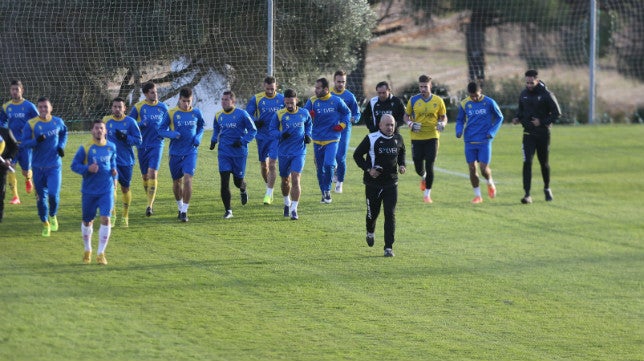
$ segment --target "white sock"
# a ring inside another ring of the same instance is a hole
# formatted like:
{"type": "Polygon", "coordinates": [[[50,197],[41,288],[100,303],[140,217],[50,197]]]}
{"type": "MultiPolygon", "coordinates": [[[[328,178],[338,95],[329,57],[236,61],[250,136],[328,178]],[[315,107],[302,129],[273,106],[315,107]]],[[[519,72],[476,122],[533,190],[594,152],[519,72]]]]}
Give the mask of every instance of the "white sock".
{"type": "Polygon", "coordinates": [[[184,204],[182,199],[176,201],[178,209],[178,211],[182,212],[183,204],[184,204]]]}
{"type": "Polygon", "coordinates": [[[430,190],[429,188],[424,191],[424,196],[426,197],[430,197],[431,189],[430,190]]]}
{"type": "Polygon", "coordinates": [[[494,182],[491,176],[488,180],[487,178],[487,184],[493,186],[494,186],[494,182]]]}
{"type": "Polygon", "coordinates": [[[476,197],[481,197],[481,192],[480,187],[476,187],[474,188],[473,188],[475,196],[476,197]]]}
{"type": "Polygon", "coordinates": [[[292,201],[289,208],[290,211],[297,211],[297,208],[299,201],[292,201]]]}
{"type": "Polygon", "coordinates": [[[81,231],[84,244],[84,247],[85,251],[91,251],[92,249],[91,240],[93,232],[93,228],[92,226],[88,226],[86,227],[82,222],[81,224],[81,231]]]}
{"type": "Polygon", "coordinates": [[[284,205],[286,206],[290,206],[291,205],[291,201],[289,196],[285,196],[283,197],[284,201],[284,205]]]}
{"type": "Polygon", "coordinates": [[[108,243],[111,231],[111,227],[108,225],[101,225],[99,229],[99,239],[98,250],[98,254],[100,254],[104,253],[108,243]]]}
{"type": "Polygon", "coordinates": [[[181,210],[181,212],[186,213],[187,213],[189,207],[189,203],[183,203],[181,210]]]}
{"type": "Polygon", "coordinates": [[[273,188],[269,188],[267,187],[266,191],[266,195],[268,196],[272,196],[273,192],[273,188]]]}

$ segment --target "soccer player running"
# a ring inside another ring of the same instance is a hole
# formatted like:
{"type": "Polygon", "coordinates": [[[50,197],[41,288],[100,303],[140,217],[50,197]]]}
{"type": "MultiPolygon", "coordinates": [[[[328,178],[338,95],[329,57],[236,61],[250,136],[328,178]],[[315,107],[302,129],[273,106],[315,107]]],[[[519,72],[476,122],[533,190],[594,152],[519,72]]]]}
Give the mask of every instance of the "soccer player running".
{"type": "Polygon", "coordinates": [[[71,163],[71,169],[82,176],[81,196],[82,210],[82,219],[81,230],[84,246],[83,263],[87,264],[91,263],[92,249],[93,222],[98,208],[100,217],[100,223],[97,256],[97,263],[102,266],[107,264],[105,252],[111,233],[110,217],[111,211],[114,206],[114,194],[115,180],[117,176],[117,150],[116,145],[106,139],[107,130],[103,120],[97,120],[93,122],[91,133],[92,137],[90,142],[79,147],[71,163]]]}
{"type": "Polygon", "coordinates": [[[20,146],[32,150],[33,181],[37,196],[37,204],[38,214],[42,222],[42,236],[48,237],[59,228],[57,215],[60,198],[60,189],[62,181],[62,159],[67,140],[67,128],[62,118],[51,115],[53,108],[48,97],[42,97],[37,100],[38,117],[30,119],[23,129],[21,142],[20,146]]]}
{"type": "MultiPolygon", "coordinates": [[[[121,189],[123,206],[121,223],[123,227],[129,227],[129,210],[132,198],[132,194],[130,189],[135,159],[133,146],[140,146],[142,142],[142,135],[135,119],[129,116],[125,115],[126,107],[124,98],[117,97],[112,100],[111,110],[112,114],[104,117],[102,121],[106,124],[107,136],[107,140],[115,144],[117,152],[117,163],[118,181],[121,189]]],[[[114,189],[115,194],[114,199],[116,204],[116,186],[114,189]]],[[[116,219],[112,219],[112,226],[116,221],[116,219]]],[[[115,217],[114,210],[112,216],[115,217]]]]}
{"type": "Polygon", "coordinates": [[[351,119],[346,123],[346,127],[341,133],[336,156],[337,167],[332,181],[336,183],[334,189],[335,193],[342,193],[343,189],[343,184],[346,173],[346,156],[348,151],[351,134],[352,123],[357,123],[360,118],[360,110],[355,97],[353,93],[346,89],[346,83],[347,75],[345,71],[341,70],[337,70],[334,75],[334,86],[331,92],[335,95],[339,96],[345,103],[351,112],[351,119]]]}
{"type": "Polygon", "coordinates": [[[395,240],[395,211],[397,200],[398,173],[402,174],[406,173],[405,160],[405,148],[402,136],[395,132],[396,123],[392,115],[386,114],[381,117],[379,124],[380,130],[367,135],[355,150],[353,156],[356,163],[364,172],[363,180],[365,188],[367,210],[366,219],[366,241],[369,247],[373,247],[375,240],[375,226],[382,205],[384,209],[385,222],[384,227],[384,257],[394,257],[393,244],[395,240]]]}
{"type": "Polygon", "coordinates": [[[4,205],[6,186],[7,172],[14,173],[15,171],[12,166],[12,161],[18,153],[18,142],[14,137],[11,130],[4,127],[0,127],[0,221],[1,223],[4,216],[4,205]]]}
{"type": "Polygon", "coordinates": [[[196,169],[198,148],[202,140],[204,129],[204,119],[200,110],[192,107],[193,95],[192,89],[185,87],[180,90],[178,105],[168,111],[160,127],[160,135],[170,138],[169,153],[169,165],[171,176],[173,180],[173,191],[178,209],[178,219],[182,222],[188,222],[187,214],[192,193],[192,185],[194,174],[196,169]]]}
{"type": "Polygon", "coordinates": [[[521,123],[524,129],[522,146],[523,150],[523,186],[525,194],[520,203],[525,204],[532,203],[531,190],[532,166],[535,150],[540,164],[544,187],[545,201],[552,201],[553,197],[550,185],[549,149],[550,141],[550,128],[557,121],[561,114],[560,108],[556,98],[538,78],[538,71],[531,69],[525,72],[526,87],[520,94],[517,114],[512,120],[513,124],[521,123]]]}
{"type": "Polygon", "coordinates": [[[137,122],[142,134],[142,142],[138,149],[139,165],[147,198],[146,216],[149,217],[153,214],[153,207],[156,196],[158,181],[158,172],[162,156],[164,144],[163,139],[158,133],[159,127],[168,109],[166,105],[158,100],[158,93],[155,83],[148,82],[143,85],[142,89],[145,99],[137,103],[131,110],[129,116],[135,119],[137,122]]]}
{"type": "Polygon", "coordinates": [[[396,132],[399,132],[399,128],[405,124],[404,118],[406,111],[405,105],[401,99],[391,94],[390,85],[385,81],[381,81],[376,86],[377,96],[371,98],[361,115],[360,122],[366,125],[370,133],[377,132],[379,128],[378,124],[383,114],[391,114],[394,118],[396,122],[396,132]]]}
{"type": "Polygon", "coordinates": [[[329,88],[329,81],[325,78],[319,78],[315,84],[315,96],[308,99],[304,107],[310,113],[313,120],[312,131],[312,135],[314,146],[314,156],[316,165],[318,182],[322,195],[321,203],[328,204],[332,202],[331,194],[332,178],[334,171],[338,146],[342,131],[346,128],[350,118],[350,110],[341,98],[330,93],[329,88]]]}
{"type": "Polygon", "coordinates": [[[413,96],[409,99],[406,109],[405,121],[406,121],[411,130],[412,157],[414,164],[416,173],[421,176],[420,189],[424,192],[422,200],[426,203],[432,203],[431,192],[434,179],[434,166],[439,146],[439,138],[447,123],[446,112],[446,108],[443,100],[438,96],[432,95],[431,90],[432,78],[426,75],[419,76],[419,87],[420,93],[413,96]]]}
{"type": "Polygon", "coordinates": [[[257,130],[256,141],[262,176],[266,185],[266,192],[262,202],[265,204],[271,204],[273,200],[273,191],[276,178],[276,162],[278,157],[277,152],[278,145],[277,140],[272,137],[270,133],[269,126],[271,119],[276,111],[284,107],[284,97],[281,93],[277,93],[277,83],[275,77],[269,76],[264,79],[264,92],[258,93],[251,97],[247,104],[246,109],[247,113],[252,116],[257,130]]]}
{"type": "Polygon", "coordinates": [[[233,91],[228,90],[223,93],[221,100],[222,110],[216,113],[213,124],[213,133],[209,149],[214,150],[218,142],[218,163],[221,180],[221,186],[220,191],[225,210],[223,218],[228,219],[233,218],[231,203],[230,180],[232,174],[234,186],[240,189],[241,204],[245,205],[248,201],[247,185],[244,178],[248,153],[248,144],[255,138],[257,130],[251,116],[244,110],[235,107],[236,97],[233,91]]]}
{"type": "Polygon", "coordinates": [[[503,115],[496,102],[491,98],[483,95],[479,84],[475,82],[470,82],[467,87],[469,96],[459,103],[455,130],[457,139],[463,137],[465,145],[465,156],[469,169],[469,175],[475,196],[471,202],[475,204],[482,203],[480,184],[476,166],[478,162],[480,171],[487,182],[488,195],[491,199],[496,197],[496,189],[489,166],[492,154],[492,143],[503,122],[503,115]]]}
{"type": "MultiPolygon", "coordinates": [[[[22,132],[25,125],[30,119],[38,116],[38,111],[33,103],[23,98],[23,84],[18,80],[12,80],[10,84],[10,92],[11,100],[2,105],[2,109],[0,109],[0,127],[8,127],[12,132],[14,137],[18,140],[22,139],[22,132]]],[[[25,187],[26,193],[31,193],[33,188],[31,163],[32,159],[31,149],[23,147],[19,147],[17,157],[13,157],[12,166],[15,170],[17,164],[19,164],[23,175],[25,179],[25,187]]],[[[13,196],[10,204],[21,204],[18,192],[17,180],[15,172],[9,172],[7,179],[13,196]]]]}
{"type": "Polygon", "coordinates": [[[301,193],[301,174],[305,163],[306,153],[306,147],[311,141],[312,120],[308,111],[297,106],[298,99],[295,90],[287,89],[284,93],[284,100],[285,108],[279,110],[274,114],[270,124],[271,133],[279,142],[278,154],[279,166],[279,172],[281,179],[281,189],[284,201],[284,217],[289,217],[293,220],[298,220],[298,206],[301,193]]]}

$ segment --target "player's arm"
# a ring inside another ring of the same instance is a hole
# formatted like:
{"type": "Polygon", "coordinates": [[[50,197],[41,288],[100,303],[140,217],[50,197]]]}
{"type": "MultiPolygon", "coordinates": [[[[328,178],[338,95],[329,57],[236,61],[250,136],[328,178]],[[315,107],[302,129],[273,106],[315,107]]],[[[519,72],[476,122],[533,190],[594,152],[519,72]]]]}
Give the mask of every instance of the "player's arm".
{"type": "Polygon", "coordinates": [[[242,141],[246,143],[247,144],[251,142],[255,137],[257,133],[257,128],[256,128],[251,116],[246,112],[244,112],[243,116],[244,126],[246,130],[246,135],[245,133],[242,137],[242,141]]]}
{"type": "Polygon", "coordinates": [[[356,148],[353,154],[353,158],[358,167],[367,173],[372,167],[372,165],[368,163],[365,157],[368,153],[371,145],[370,144],[369,136],[365,136],[361,142],[356,148]]]}
{"type": "Polygon", "coordinates": [[[460,138],[463,134],[465,122],[466,120],[466,116],[465,112],[463,108],[464,102],[462,102],[458,104],[458,112],[456,121],[455,130],[456,138],[460,138]]]}
{"type": "Polygon", "coordinates": [[[406,150],[404,142],[402,136],[399,136],[400,142],[400,147],[398,151],[397,162],[399,169],[400,174],[404,174],[406,170],[405,168],[406,166],[406,150]]]}
{"type": "Polygon", "coordinates": [[[72,171],[76,173],[81,175],[85,175],[87,173],[88,169],[88,165],[85,164],[86,155],[85,152],[85,148],[82,146],[80,146],[75,155],[70,166],[72,171]]]}
{"type": "Polygon", "coordinates": [[[61,123],[59,128],[58,137],[59,137],[58,141],[58,145],[59,155],[62,151],[64,155],[64,150],[66,147],[68,136],[67,132],[67,128],[61,118],[61,123]]]}
{"type": "Polygon", "coordinates": [[[488,138],[493,139],[496,135],[500,128],[503,122],[504,118],[503,114],[500,109],[497,103],[493,99],[489,98],[490,102],[491,110],[489,113],[493,118],[492,125],[489,132],[487,136],[488,138]]]}
{"type": "Polygon", "coordinates": [[[142,135],[137,123],[135,119],[131,117],[131,121],[128,128],[128,133],[127,144],[130,146],[140,146],[142,143],[142,135]]]}
{"type": "Polygon", "coordinates": [[[269,133],[271,138],[276,139],[280,139],[281,135],[281,133],[279,127],[279,121],[278,112],[273,112],[270,116],[268,124],[269,133]]]}
{"type": "Polygon", "coordinates": [[[196,133],[194,137],[193,138],[193,146],[195,147],[199,147],[201,143],[203,137],[205,124],[201,111],[197,110],[195,112],[197,119],[196,133]]]}
{"type": "Polygon", "coordinates": [[[181,134],[177,131],[173,129],[172,124],[172,117],[174,116],[174,112],[170,113],[164,113],[162,121],[159,126],[158,134],[163,137],[172,139],[176,139],[180,138],[181,134]]]}
{"type": "Polygon", "coordinates": [[[555,96],[552,92],[548,92],[549,97],[546,101],[548,108],[548,112],[546,117],[541,121],[545,126],[549,126],[551,124],[555,123],[559,118],[561,114],[560,107],[557,100],[555,96]]]}

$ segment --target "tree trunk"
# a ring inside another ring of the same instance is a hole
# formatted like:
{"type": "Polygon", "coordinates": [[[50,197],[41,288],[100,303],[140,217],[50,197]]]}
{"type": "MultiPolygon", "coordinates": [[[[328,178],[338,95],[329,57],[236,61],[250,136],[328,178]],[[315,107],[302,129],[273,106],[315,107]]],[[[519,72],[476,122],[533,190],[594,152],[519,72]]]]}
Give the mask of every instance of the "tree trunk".
{"type": "Polygon", "coordinates": [[[486,20],[487,20],[485,12],[480,9],[473,9],[471,16],[470,23],[467,27],[466,32],[466,47],[469,76],[470,81],[481,81],[485,79],[485,34],[487,25],[486,20]]]}
{"type": "Polygon", "coordinates": [[[367,49],[368,43],[364,41],[360,46],[357,53],[359,57],[355,70],[348,74],[346,88],[350,90],[355,96],[357,100],[358,104],[361,104],[365,97],[364,84],[366,61],[367,49]]]}

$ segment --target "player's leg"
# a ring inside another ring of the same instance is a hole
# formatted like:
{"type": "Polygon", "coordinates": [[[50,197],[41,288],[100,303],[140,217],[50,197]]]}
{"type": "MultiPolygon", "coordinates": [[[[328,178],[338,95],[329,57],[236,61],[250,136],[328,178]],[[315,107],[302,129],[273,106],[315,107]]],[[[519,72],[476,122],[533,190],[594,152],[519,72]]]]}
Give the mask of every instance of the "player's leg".
{"type": "Polygon", "coordinates": [[[479,145],[478,160],[481,173],[487,183],[488,193],[489,198],[496,198],[496,187],[494,181],[492,177],[492,172],[490,166],[492,155],[492,142],[487,142],[487,143],[479,145]]]}
{"type": "Polygon", "coordinates": [[[48,212],[48,195],[47,182],[46,178],[47,174],[42,168],[34,169],[33,180],[36,193],[36,197],[37,213],[41,221],[43,226],[42,231],[42,236],[49,237],[51,229],[49,221],[47,216],[48,212]]]}
{"type": "Polygon", "coordinates": [[[169,166],[171,177],[173,181],[172,185],[173,193],[177,206],[177,218],[180,219],[183,206],[183,177],[184,175],[181,166],[183,160],[181,156],[170,155],[169,160],[169,166]]]}
{"type": "Polygon", "coordinates": [[[82,238],[84,246],[83,263],[87,264],[91,263],[92,249],[93,221],[96,215],[97,203],[94,196],[82,194],[81,201],[82,218],[81,229],[82,238]]]}
{"type": "Polygon", "coordinates": [[[247,185],[245,179],[246,157],[234,157],[233,160],[232,172],[233,180],[234,185],[240,190],[240,194],[241,204],[243,205],[247,204],[248,200],[247,185]]]}
{"type": "Polygon", "coordinates": [[[382,189],[382,194],[384,213],[384,242],[385,240],[384,249],[392,250],[395,239],[395,228],[396,224],[395,217],[395,211],[397,203],[397,185],[393,185],[382,189]]]}
{"type": "Polygon", "coordinates": [[[138,163],[142,178],[142,182],[146,196],[147,198],[148,190],[148,178],[149,160],[148,162],[149,154],[149,149],[141,147],[142,148],[137,148],[139,162],[138,163]]]}
{"type": "MultiPolygon", "coordinates": [[[[122,166],[117,165],[118,177],[118,182],[121,189],[123,210],[122,211],[122,227],[129,227],[129,209],[131,204],[132,198],[131,189],[130,189],[132,177],[133,170],[133,166],[128,165],[122,166]]],[[[114,202],[116,205],[116,196],[114,202]]],[[[112,220],[112,222],[116,220],[112,220]]]]}
{"type": "Polygon", "coordinates": [[[415,172],[421,177],[420,183],[420,187],[421,191],[426,191],[426,175],[424,166],[423,147],[423,141],[419,140],[411,140],[412,148],[412,158],[414,165],[415,172]]]}
{"type": "Polygon", "coordinates": [[[336,155],[336,159],[337,167],[335,171],[336,176],[337,180],[334,191],[337,193],[343,193],[343,184],[346,174],[346,157],[348,150],[349,146],[349,142],[351,135],[351,126],[348,126],[342,131],[340,140],[338,144],[338,149],[336,155]]]}
{"type": "Polygon", "coordinates": [[[54,167],[48,170],[49,174],[47,177],[47,187],[49,192],[48,197],[49,206],[48,208],[49,222],[51,226],[51,231],[58,231],[58,225],[57,214],[59,206],[60,200],[60,192],[62,181],[62,166],[57,166],[59,167],[54,167]]]}
{"type": "Polygon", "coordinates": [[[224,207],[225,211],[232,210],[231,205],[230,179],[231,173],[230,171],[220,171],[220,178],[221,182],[220,189],[220,194],[224,207]]]}
{"type": "Polygon", "coordinates": [[[113,192],[107,192],[104,194],[99,196],[97,207],[99,209],[100,221],[99,236],[97,254],[97,263],[101,265],[107,265],[107,260],[105,255],[105,251],[108,244],[111,233],[110,213],[114,203],[113,192]]]}
{"type": "Polygon", "coordinates": [[[365,185],[366,211],[365,223],[366,227],[366,241],[369,247],[372,247],[375,241],[375,232],[376,222],[379,215],[382,201],[382,188],[380,187],[369,185],[365,185]]]}
{"type": "Polygon", "coordinates": [[[156,196],[158,184],[158,172],[160,165],[162,155],[163,147],[151,148],[147,174],[148,183],[147,181],[148,189],[147,196],[148,200],[148,204],[146,210],[146,216],[151,216],[153,213],[153,207],[156,196]]]}
{"type": "Polygon", "coordinates": [[[316,143],[314,146],[314,158],[316,169],[316,174],[320,190],[324,197],[323,179],[324,165],[324,146],[316,143]]]}
{"type": "Polygon", "coordinates": [[[32,150],[25,148],[19,148],[17,156],[17,163],[20,165],[23,177],[25,178],[25,187],[26,193],[30,194],[33,188],[31,164],[32,158],[32,150]]]}
{"type": "Polygon", "coordinates": [[[273,191],[275,183],[277,173],[276,168],[277,159],[269,157],[267,164],[268,169],[267,176],[267,186],[265,195],[263,201],[264,204],[271,204],[273,200],[273,191]]]}
{"type": "Polygon", "coordinates": [[[298,220],[298,210],[299,200],[301,196],[301,175],[305,162],[305,154],[300,156],[294,156],[290,164],[290,177],[292,182],[292,186],[290,194],[291,200],[291,205],[289,209],[290,215],[292,220],[298,220]]]}
{"type": "Polygon", "coordinates": [[[182,207],[180,210],[180,217],[181,221],[185,222],[189,221],[188,220],[187,214],[192,194],[193,180],[196,169],[197,159],[197,154],[196,153],[185,156],[182,165],[183,182],[182,195],[182,207]]]}
{"type": "Polygon", "coordinates": [[[533,202],[530,196],[531,187],[532,169],[532,163],[534,156],[536,148],[536,142],[534,136],[525,134],[523,137],[522,149],[523,157],[523,167],[522,171],[523,183],[523,187],[525,195],[520,201],[525,204],[533,202]]]}
{"type": "Polygon", "coordinates": [[[283,213],[284,217],[290,217],[291,196],[290,198],[291,186],[291,179],[289,171],[290,157],[280,156],[279,159],[279,173],[281,180],[281,191],[283,198],[283,206],[284,204],[283,213]]]}
{"type": "Polygon", "coordinates": [[[338,147],[338,142],[333,142],[325,145],[324,158],[323,162],[322,187],[324,191],[324,203],[331,203],[331,194],[330,194],[332,183],[332,179],[334,172],[336,162],[336,158],[338,147]]]}
{"type": "Polygon", "coordinates": [[[540,135],[536,142],[536,151],[538,160],[540,164],[541,171],[544,185],[544,189],[545,197],[546,201],[552,201],[553,197],[550,188],[550,174],[549,155],[550,135],[549,130],[548,132],[540,135]]]}
{"type": "MultiPolygon", "coordinates": [[[[16,173],[14,172],[8,172],[7,176],[6,177],[6,184],[8,185],[11,192],[12,198],[10,202],[10,204],[19,204],[21,203],[18,192],[17,185],[17,180],[16,173]]],[[[12,167],[16,170],[16,165],[12,163],[12,167]]]]}

